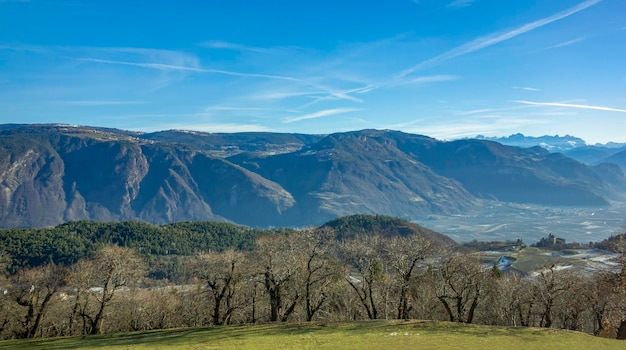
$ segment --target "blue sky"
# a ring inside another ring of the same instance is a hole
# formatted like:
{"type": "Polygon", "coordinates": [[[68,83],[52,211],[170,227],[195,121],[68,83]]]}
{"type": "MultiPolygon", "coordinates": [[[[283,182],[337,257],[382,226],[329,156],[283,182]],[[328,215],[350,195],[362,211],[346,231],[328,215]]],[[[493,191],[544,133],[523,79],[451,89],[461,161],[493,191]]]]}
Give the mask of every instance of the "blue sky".
{"type": "Polygon", "coordinates": [[[482,135],[504,136],[519,132],[532,136],[572,134],[591,143],[626,140],[626,0],[505,0],[273,1],[208,0],[204,1],[162,1],[0,0],[0,123],[65,123],[147,131],[182,129],[216,132],[255,131],[326,133],[369,128],[400,130],[445,139],[482,135]]]}

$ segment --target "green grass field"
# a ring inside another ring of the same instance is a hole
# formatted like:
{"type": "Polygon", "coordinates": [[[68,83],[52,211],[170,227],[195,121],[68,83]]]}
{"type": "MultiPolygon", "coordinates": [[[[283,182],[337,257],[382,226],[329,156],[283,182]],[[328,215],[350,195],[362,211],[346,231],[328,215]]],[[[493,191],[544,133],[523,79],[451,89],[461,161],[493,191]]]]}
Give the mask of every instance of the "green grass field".
{"type": "Polygon", "coordinates": [[[531,328],[514,328],[482,326],[441,322],[417,321],[361,321],[363,322],[298,324],[276,324],[169,330],[76,338],[66,338],[8,341],[0,342],[0,349],[165,349],[169,350],[182,349],[551,349],[582,349],[586,350],[619,349],[626,349],[626,341],[599,338],[576,332],[531,328]]]}

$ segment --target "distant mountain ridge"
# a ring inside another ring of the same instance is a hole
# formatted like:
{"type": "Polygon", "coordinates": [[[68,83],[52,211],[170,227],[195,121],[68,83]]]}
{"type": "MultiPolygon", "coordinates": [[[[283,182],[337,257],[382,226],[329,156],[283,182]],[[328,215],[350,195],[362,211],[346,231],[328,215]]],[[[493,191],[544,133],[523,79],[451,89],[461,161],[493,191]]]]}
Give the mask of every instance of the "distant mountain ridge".
{"type": "Polygon", "coordinates": [[[626,191],[626,180],[622,171],[615,165],[588,166],[561,154],[551,153],[539,147],[525,148],[514,147],[487,140],[463,140],[444,142],[425,136],[386,130],[365,130],[325,135],[262,133],[211,134],[174,131],[143,133],[103,128],[62,125],[0,125],[0,227],[44,227],[75,220],[119,221],[138,220],[159,224],[179,221],[206,220],[226,221],[258,227],[317,225],[340,216],[355,214],[381,214],[415,220],[433,213],[445,215],[469,212],[483,199],[550,205],[606,205],[613,201],[623,201],[626,191]]]}
{"type": "Polygon", "coordinates": [[[597,165],[603,163],[612,163],[618,165],[624,171],[626,171],[626,143],[609,142],[605,144],[588,145],[584,140],[570,135],[560,136],[543,136],[537,137],[527,136],[520,133],[504,137],[486,137],[479,134],[475,139],[494,141],[506,145],[527,148],[538,146],[555,153],[559,152],[580,162],[590,165],[597,165]]]}
{"type": "Polygon", "coordinates": [[[536,137],[530,136],[526,136],[520,133],[516,133],[507,137],[488,137],[481,135],[476,136],[475,139],[494,141],[506,145],[527,148],[539,146],[551,152],[563,152],[578,148],[587,146],[587,143],[583,139],[569,135],[561,136],[557,135],[553,136],[548,136],[548,135],[536,137]]]}

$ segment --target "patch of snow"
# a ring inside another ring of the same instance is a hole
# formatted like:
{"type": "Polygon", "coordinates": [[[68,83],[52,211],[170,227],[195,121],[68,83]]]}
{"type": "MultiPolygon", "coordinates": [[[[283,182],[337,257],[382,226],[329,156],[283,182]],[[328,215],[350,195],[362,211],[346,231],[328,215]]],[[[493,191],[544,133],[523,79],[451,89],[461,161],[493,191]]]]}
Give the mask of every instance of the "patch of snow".
{"type": "Polygon", "coordinates": [[[540,142],[542,143],[539,143],[539,146],[545,149],[550,150],[554,148],[554,147],[544,142],[540,142]]]}
{"type": "Polygon", "coordinates": [[[566,142],[573,147],[578,147],[578,143],[575,141],[570,141],[572,140],[566,142]]]}

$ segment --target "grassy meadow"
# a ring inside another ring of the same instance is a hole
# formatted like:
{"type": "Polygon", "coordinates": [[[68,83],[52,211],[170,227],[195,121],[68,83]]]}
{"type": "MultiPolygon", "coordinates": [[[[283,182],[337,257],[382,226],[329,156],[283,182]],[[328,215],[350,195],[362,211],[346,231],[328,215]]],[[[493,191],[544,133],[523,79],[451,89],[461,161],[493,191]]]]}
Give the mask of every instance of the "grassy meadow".
{"type": "Polygon", "coordinates": [[[549,329],[497,327],[441,322],[421,321],[362,321],[358,322],[285,324],[273,324],[246,326],[231,326],[208,328],[180,329],[98,336],[4,341],[0,343],[0,349],[109,349],[114,350],[131,349],[135,350],[144,349],[306,349],[507,349],[586,349],[600,350],[605,349],[626,349],[626,341],[622,341],[600,338],[577,332],[549,329]]]}

